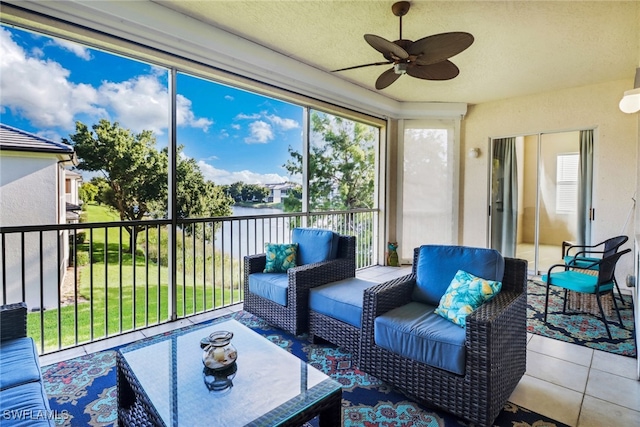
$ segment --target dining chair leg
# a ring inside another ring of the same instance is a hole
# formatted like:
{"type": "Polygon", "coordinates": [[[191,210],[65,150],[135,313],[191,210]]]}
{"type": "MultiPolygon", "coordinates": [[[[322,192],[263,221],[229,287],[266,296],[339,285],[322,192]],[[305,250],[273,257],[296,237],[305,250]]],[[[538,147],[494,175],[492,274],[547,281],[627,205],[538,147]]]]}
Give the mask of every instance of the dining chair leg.
{"type": "Polygon", "coordinates": [[[566,312],[567,302],[568,295],[568,291],[565,287],[564,291],[563,308],[563,314],[567,313],[566,312]]]}
{"type": "Polygon", "coordinates": [[[600,294],[596,292],[596,297],[601,316],[607,332],[609,339],[612,339],[612,337],[606,318],[602,305],[600,297],[600,294]]]}
{"type": "Polygon", "coordinates": [[[547,320],[548,305],[549,297],[549,293],[550,289],[549,288],[550,286],[547,278],[546,289],[545,308],[544,317],[544,321],[546,324],[547,320]]]}
{"type": "Polygon", "coordinates": [[[624,329],[625,329],[624,325],[622,321],[618,305],[617,304],[615,296],[613,289],[611,292],[611,296],[613,301],[614,307],[616,311],[619,321],[620,327],[624,329]]]}
{"type": "MultiPolygon", "coordinates": [[[[623,295],[620,290],[617,280],[614,274],[613,279],[613,281],[615,285],[618,295],[618,296],[621,301],[623,306],[626,307],[626,301],[623,296],[623,295]]],[[[614,296],[615,298],[615,295],[614,296]]]]}

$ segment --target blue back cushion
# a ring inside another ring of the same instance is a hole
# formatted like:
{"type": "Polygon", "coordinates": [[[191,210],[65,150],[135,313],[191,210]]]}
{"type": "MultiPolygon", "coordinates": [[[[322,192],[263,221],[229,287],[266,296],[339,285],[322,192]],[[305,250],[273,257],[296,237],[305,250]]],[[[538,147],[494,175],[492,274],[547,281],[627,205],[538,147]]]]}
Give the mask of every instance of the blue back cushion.
{"type": "Polygon", "coordinates": [[[303,265],[335,259],[337,256],[339,237],[337,234],[330,230],[311,228],[295,228],[292,233],[292,242],[298,244],[297,265],[303,265]]]}
{"type": "Polygon", "coordinates": [[[460,246],[434,245],[424,245],[419,248],[418,262],[416,267],[416,285],[413,291],[412,300],[436,306],[446,291],[458,270],[463,270],[478,277],[488,280],[502,281],[504,274],[504,259],[498,250],[460,246]]]}

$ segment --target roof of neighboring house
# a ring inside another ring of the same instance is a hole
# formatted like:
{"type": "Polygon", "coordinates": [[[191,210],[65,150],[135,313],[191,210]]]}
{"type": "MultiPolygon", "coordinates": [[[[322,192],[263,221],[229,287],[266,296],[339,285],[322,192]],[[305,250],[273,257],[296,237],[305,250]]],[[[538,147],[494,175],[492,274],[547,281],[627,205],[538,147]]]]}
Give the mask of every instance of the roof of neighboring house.
{"type": "Polygon", "coordinates": [[[13,127],[5,124],[0,123],[0,150],[24,151],[33,152],[41,152],[61,154],[74,154],[74,148],[69,145],[47,139],[39,136],[13,127]]]}
{"type": "Polygon", "coordinates": [[[77,211],[81,210],[81,206],[67,202],[66,203],[66,210],[67,212],[72,211],[77,211]]]}
{"type": "Polygon", "coordinates": [[[66,169],[65,170],[65,178],[74,179],[78,179],[82,180],[82,175],[72,170],[66,169]]]}
{"type": "Polygon", "coordinates": [[[286,190],[295,187],[295,184],[287,182],[283,183],[274,183],[264,184],[264,187],[274,190],[286,190]]]}

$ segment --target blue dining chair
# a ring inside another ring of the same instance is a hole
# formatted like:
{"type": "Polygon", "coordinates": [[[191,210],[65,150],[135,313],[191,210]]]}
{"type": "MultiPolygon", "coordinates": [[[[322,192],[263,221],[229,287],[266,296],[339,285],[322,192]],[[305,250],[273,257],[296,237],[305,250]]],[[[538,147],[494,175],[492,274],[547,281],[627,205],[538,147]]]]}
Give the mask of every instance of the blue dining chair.
{"type": "Polygon", "coordinates": [[[544,321],[547,322],[548,307],[550,288],[551,285],[559,287],[564,289],[563,314],[566,314],[567,294],[569,290],[582,293],[595,295],[601,316],[610,340],[612,337],[601,302],[601,296],[611,294],[613,302],[619,320],[620,328],[624,327],[613,291],[614,285],[615,269],[617,262],[622,255],[631,252],[631,248],[615,253],[597,260],[590,264],[585,264],[582,268],[576,265],[556,264],[550,267],[547,274],[542,276],[542,280],[546,283],[546,291],[544,321]],[[593,274],[595,269],[598,275],[593,274]]]}
{"type": "MultiPolygon", "coordinates": [[[[597,262],[601,259],[616,253],[624,243],[628,242],[628,236],[620,235],[605,240],[595,245],[568,245],[563,244],[563,258],[566,265],[585,268],[592,265],[591,269],[597,269],[599,265],[597,262]]],[[[620,290],[617,280],[614,275],[613,281],[617,291],[620,301],[626,306],[625,300],[620,290]]]]}

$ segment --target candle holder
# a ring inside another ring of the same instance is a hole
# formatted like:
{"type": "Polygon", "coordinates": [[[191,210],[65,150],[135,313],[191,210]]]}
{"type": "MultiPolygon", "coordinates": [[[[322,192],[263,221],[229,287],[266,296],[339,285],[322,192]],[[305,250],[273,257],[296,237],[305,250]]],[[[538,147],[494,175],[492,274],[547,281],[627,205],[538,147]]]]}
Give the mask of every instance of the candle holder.
{"type": "Polygon", "coordinates": [[[214,370],[220,370],[225,369],[235,362],[237,358],[237,349],[231,344],[231,340],[233,337],[233,333],[228,331],[215,331],[201,341],[201,346],[204,349],[202,359],[204,365],[208,368],[214,370]]]}

